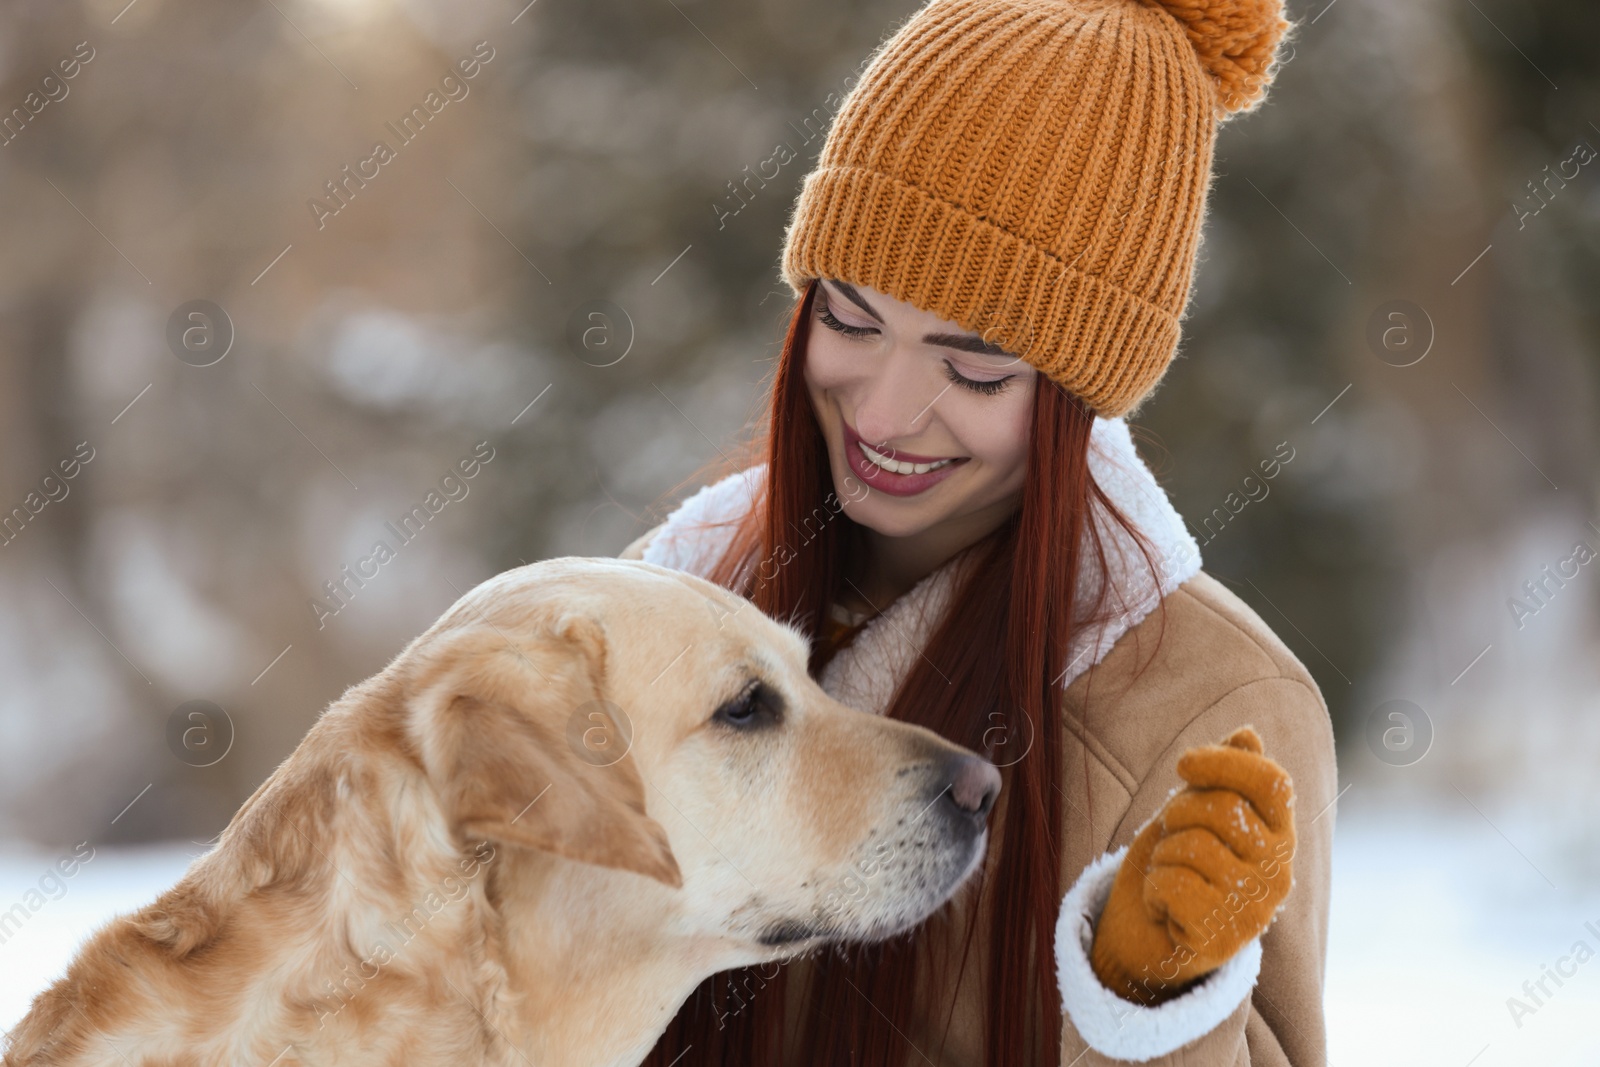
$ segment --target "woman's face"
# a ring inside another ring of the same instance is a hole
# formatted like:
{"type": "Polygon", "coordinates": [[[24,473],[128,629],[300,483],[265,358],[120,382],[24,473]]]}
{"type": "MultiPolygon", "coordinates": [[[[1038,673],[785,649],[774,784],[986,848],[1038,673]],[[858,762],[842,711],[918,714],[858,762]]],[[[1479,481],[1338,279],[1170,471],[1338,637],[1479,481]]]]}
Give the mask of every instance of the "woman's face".
{"type": "Polygon", "coordinates": [[[947,320],[869,288],[821,278],[814,299],[803,376],[827,445],[837,497],[851,519],[887,537],[912,537],[950,524],[992,528],[1017,505],[1024,480],[1037,372],[1033,367],[947,320]],[[859,483],[869,487],[867,494],[844,489],[859,483]]]}

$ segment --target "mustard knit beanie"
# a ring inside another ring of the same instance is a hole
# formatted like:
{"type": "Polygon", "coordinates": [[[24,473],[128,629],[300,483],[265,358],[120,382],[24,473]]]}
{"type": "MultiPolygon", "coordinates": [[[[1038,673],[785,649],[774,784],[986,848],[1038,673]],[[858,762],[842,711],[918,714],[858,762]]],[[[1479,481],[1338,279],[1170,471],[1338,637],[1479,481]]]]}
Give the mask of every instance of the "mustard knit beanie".
{"type": "Polygon", "coordinates": [[[945,318],[1016,354],[1107,418],[1128,414],[1154,389],[1176,352],[1200,237],[1218,122],[1257,107],[1276,73],[1278,46],[1290,28],[1280,0],[930,0],[877,49],[829,129],[816,169],[806,177],[787,230],[781,270],[797,296],[815,276],[867,286],[945,318]]]}

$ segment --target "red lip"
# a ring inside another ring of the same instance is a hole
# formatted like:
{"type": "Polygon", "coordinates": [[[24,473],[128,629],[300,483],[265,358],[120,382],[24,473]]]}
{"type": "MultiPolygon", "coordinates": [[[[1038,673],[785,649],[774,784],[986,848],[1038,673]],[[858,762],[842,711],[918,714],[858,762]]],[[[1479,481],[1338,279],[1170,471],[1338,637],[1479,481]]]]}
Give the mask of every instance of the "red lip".
{"type": "Polygon", "coordinates": [[[846,419],[841,418],[846,461],[857,478],[870,487],[894,496],[909,497],[924,492],[945,479],[965,462],[967,457],[944,457],[922,456],[891,449],[874,449],[898,461],[913,463],[930,463],[945,459],[954,460],[942,468],[920,474],[898,474],[881,468],[866,458],[859,447],[863,440],[846,419]]]}

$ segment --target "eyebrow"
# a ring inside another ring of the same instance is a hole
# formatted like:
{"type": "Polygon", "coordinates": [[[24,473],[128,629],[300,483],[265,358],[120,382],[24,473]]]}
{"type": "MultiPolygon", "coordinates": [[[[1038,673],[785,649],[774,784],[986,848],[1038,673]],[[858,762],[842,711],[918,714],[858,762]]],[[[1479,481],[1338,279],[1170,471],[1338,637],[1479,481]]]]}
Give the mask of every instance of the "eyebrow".
{"type": "MultiPolygon", "coordinates": [[[[1000,356],[1015,359],[1015,355],[1002,347],[985,341],[976,335],[935,332],[924,335],[922,339],[924,343],[982,355],[1000,356]]],[[[883,319],[854,286],[846,282],[830,279],[828,284],[838,288],[843,295],[876,321],[883,323],[883,319]]]]}

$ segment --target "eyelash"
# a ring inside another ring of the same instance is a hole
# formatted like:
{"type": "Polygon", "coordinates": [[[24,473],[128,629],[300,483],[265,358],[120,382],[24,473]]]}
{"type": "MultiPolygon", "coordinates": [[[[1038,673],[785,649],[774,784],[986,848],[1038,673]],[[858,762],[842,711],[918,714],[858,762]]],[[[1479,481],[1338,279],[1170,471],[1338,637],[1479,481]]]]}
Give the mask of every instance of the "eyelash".
{"type": "Polygon", "coordinates": [[[849,336],[861,336],[876,332],[875,328],[853,326],[842,322],[832,315],[831,310],[824,304],[819,310],[819,318],[830,330],[849,336]]]}
{"type": "Polygon", "coordinates": [[[992,396],[1003,390],[1012,378],[1008,377],[992,380],[974,380],[961,375],[947,359],[944,363],[946,377],[953,383],[983,395],[992,396]]]}
{"type": "MultiPolygon", "coordinates": [[[[953,383],[981,395],[992,396],[1003,390],[1011,379],[1011,376],[990,381],[974,380],[961,375],[947,359],[943,362],[946,377],[953,383]]],[[[826,327],[845,336],[858,337],[877,332],[875,328],[854,326],[838,320],[824,304],[819,308],[818,317],[826,327]]]]}

